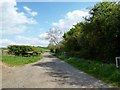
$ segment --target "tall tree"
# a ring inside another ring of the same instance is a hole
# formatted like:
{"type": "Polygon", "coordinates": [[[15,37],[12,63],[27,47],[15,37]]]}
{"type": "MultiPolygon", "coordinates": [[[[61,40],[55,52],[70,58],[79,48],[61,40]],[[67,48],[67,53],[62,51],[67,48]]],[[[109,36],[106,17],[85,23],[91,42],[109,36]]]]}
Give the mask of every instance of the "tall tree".
{"type": "Polygon", "coordinates": [[[85,18],[85,22],[79,23],[74,26],[74,28],[72,28],[67,32],[64,34],[64,38],[63,43],[64,41],[64,45],[67,51],[72,52],[76,51],[77,52],[79,51],[81,56],[91,58],[98,58],[99,60],[103,60],[103,62],[114,62],[114,60],[116,56],[120,56],[120,5],[119,3],[111,2],[103,2],[95,5],[90,11],[90,16],[87,18],[85,18]]]}
{"type": "Polygon", "coordinates": [[[61,30],[56,28],[54,28],[50,29],[47,33],[47,38],[45,39],[49,40],[50,44],[57,45],[62,39],[62,31],[61,30]]]}
{"type": "Polygon", "coordinates": [[[49,44],[48,47],[51,51],[52,52],[58,52],[59,46],[60,45],[58,45],[61,40],[62,40],[62,36],[63,34],[61,30],[56,28],[54,28],[50,29],[47,33],[47,38],[45,39],[49,40],[49,44]]]}

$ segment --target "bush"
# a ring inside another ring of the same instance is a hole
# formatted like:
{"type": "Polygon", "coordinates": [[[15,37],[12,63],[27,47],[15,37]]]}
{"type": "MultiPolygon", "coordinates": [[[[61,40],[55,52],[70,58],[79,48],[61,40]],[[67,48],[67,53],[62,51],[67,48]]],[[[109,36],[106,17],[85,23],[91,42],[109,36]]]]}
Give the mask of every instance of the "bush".
{"type": "Polygon", "coordinates": [[[16,56],[24,56],[26,52],[30,52],[33,51],[32,47],[30,46],[26,46],[20,45],[22,46],[18,45],[10,45],[12,46],[8,46],[9,52],[9,54],[12,54],[16,56]]]}

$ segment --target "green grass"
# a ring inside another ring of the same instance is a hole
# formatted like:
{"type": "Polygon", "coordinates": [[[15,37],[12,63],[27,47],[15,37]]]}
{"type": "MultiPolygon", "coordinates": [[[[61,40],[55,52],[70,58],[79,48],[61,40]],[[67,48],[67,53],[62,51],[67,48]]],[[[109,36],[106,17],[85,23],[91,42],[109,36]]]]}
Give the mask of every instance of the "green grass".
{"type": "Polygon", "coordinates": [[[42,52],[40,53],[45,52],[49,52],[49,50],[45,47],[32,47],[33,50],[37,52],[42,52]]]}
{"type": "Polygon", "coordinates": [[[17,66],[26,64],[35,62],[39,60],[40,60],[41,57],[39,56],[33,57],[29,57],[15,56],[2,56],[2,58],[0,60],[10,66],[17,66]]]}
{"type": "Polygon", "coordinates": [[[57,57],[70,64],[78,69],[83,71],[101,80],[111,85],[120,87],[120,69],[117,69],[114,64],[104,64],[100,62],[89,60],[84,59],[80,58],[71,57],[67,58],[61,55],[62,56],[57,56],[57,57]]]}

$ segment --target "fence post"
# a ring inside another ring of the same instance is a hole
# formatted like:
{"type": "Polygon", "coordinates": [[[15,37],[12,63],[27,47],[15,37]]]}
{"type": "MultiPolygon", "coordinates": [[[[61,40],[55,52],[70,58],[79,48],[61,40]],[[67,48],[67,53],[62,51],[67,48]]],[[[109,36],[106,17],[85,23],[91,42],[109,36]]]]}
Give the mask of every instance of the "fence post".
{"type": "Polygon", "coordinates": [[[119,68],[120,66],[120,57],[116,57],[116,67],[119,68]]]}

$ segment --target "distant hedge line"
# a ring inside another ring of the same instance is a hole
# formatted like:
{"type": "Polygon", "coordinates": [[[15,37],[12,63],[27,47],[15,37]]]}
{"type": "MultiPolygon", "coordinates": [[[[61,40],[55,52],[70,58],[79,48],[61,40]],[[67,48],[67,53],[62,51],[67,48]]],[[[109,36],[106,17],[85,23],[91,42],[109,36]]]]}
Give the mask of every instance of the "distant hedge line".
{"type": "MultiPolygon", "coordinates": [[[[28,46],[20,45],[10,45],[12,46],[8,46],[9,51],[9,55],[10,54],[17,56],[29,56],[34,54],[25,54],[28,52],[33,52],[34,50],[32,46],[28,46]]],[[[37,55],[37,54],[36,53],[36,55],[37,55]]]]}

